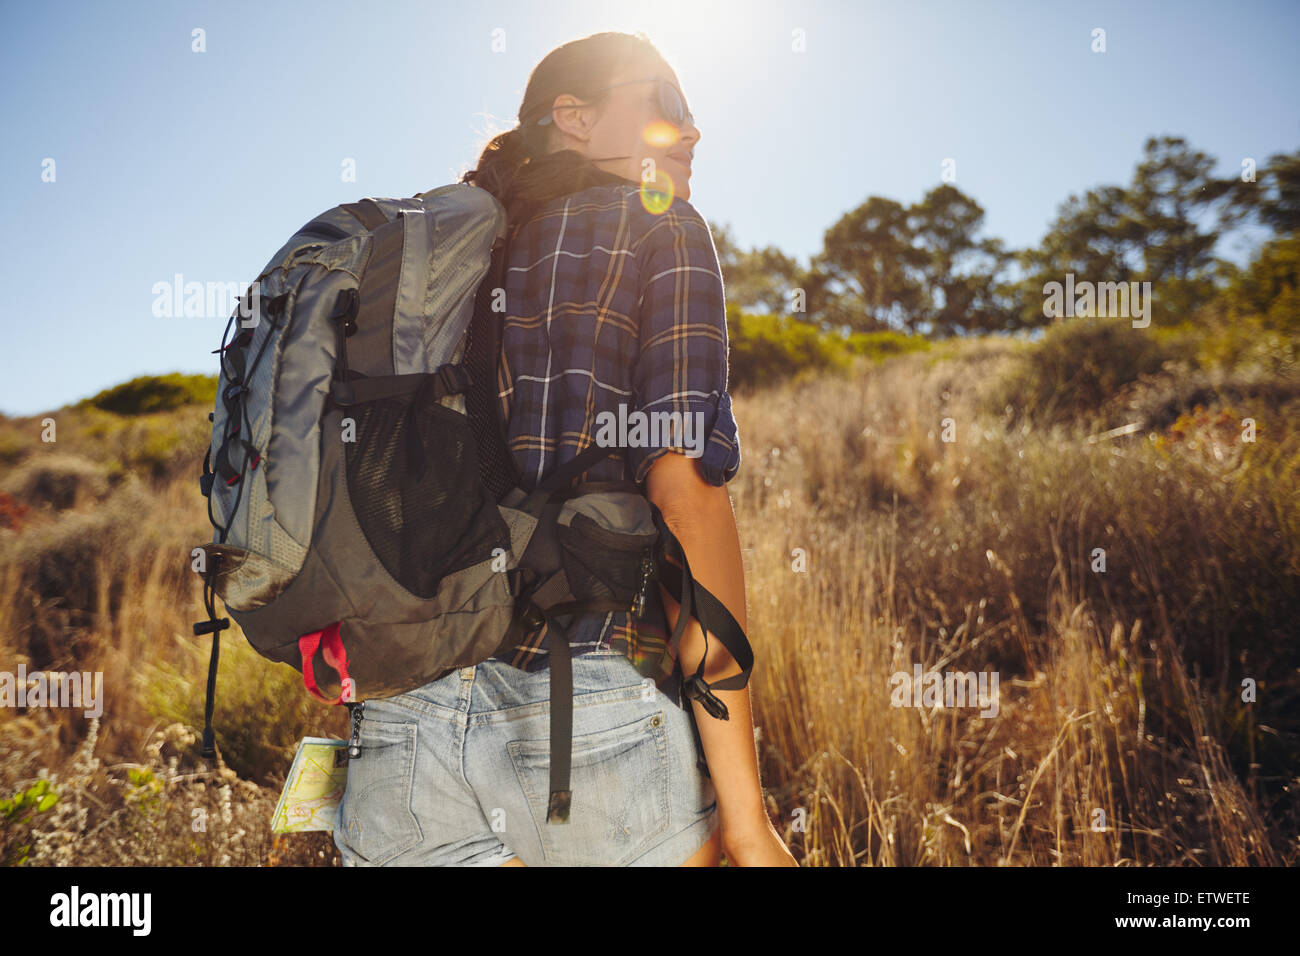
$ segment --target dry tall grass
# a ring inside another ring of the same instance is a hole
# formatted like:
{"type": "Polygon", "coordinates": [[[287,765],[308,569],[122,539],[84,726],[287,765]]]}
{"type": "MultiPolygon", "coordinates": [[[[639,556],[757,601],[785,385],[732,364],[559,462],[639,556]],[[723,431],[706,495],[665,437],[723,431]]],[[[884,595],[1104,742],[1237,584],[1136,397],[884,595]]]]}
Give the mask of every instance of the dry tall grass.
{"type": "MultiPolygon", "coordinates": [[[[995,407],[1018,346],[983,341],[935,354],[904,355],[846,378],[833,376],[735,397],[745,460],[732,488],[745,551],[751,637],[759,659],[751,685],[769,808],[804,865],[1259,865],[1297,861],[1296,666],[1292,631],[1300,570],[1297,434],[1277,409],[1245,406],[1179,420],[1173,427],[1090,442],[1080,426],[1012,424],[995,407]],[[998,672],[998,715],[980,718],[978,708],[891,707],[890,676],[924,669],[998,672]],[[1221,427],[1251,414],[1259,421],[1259,442],[1244,446],[1221,427]],[[1259,704],[1241,702],[1242,678],[1258,680],[1259,704]],[[1094,548],[1105,548],[1106,571],[1093,570],[1094,548]]],[[[187,548],[211,534],[195,479],[202,446],[187,456],[169,446],[156,483],[119,479],[107,500],[101,472],[86,461],[42,461],[36,446],[0,486],[33,506],[20,530],[0,531],[0,669],[103,670],[106,700],[102,721],[55,709],[0,710],[0,796],[20,796],[0,811],[0,854],[8,862],[99,864],[337,863],[328,834],[270,840],[269,817],[296,739],[305,734],[346,736],[346,714],[311,702],[292,669],[261,660],[235,634],[223,640],[216,721],[225,759],[215,768],[196,758],[208,648],[189,635],[203,611],[187,548]]],[[[60,443],[95,461],[99,453],[61,437],[60,443]]]]}
{"type": "MultiPolygon", "coordinates": [[[[1279,799],[1282,783],[1295,785],[1294,734],[1288,742],[1289,779],[1273,780],[1268,798],[1258,777],[1233,771],[1224,748],[1231,724],[1247,712],[1233,686],[1269,664],[1266,696],[1295,695],[1294,674],[1259,658],[1269,651],[1244,641],[1234,650],[1255,653],[1248,666],[1193,679],[1189,658],[1217,657],[1230,634],[1178,629],[1174,621],[1196,622],[1197,569],[1229,581],[1253,548],[1219,537],[1226,529],[1286,555],[1274,582],[1256,575],[1256,586],[1289,588],[1293,607],[1297,565],[1295,499],[1271,514],[1237,498],[1247,479],[1207,467],[1199,448],[1159,447],[1140,435],[1125,443],[1095,442],[1063,429],[1006,431],[979,414],[981,390],[1006,360],[996,347],[962,367],[907,356],[852,382],[830,380],[739,398],[745,461],[733,489],[746,555],[751,628],[760,662],[752,687],[770,812],[785,821],[787,839],[808,865],[1241,865],[1295,861],[1295,807],[1279,799]],[[927,670],[1000,671],[1001,701],[997,717],[979,718],[977,709],[891,707],[890,674],[911,671],[916,661],[927,670]],[[1088,569],[1094,546],[1108,550],[1105,575],[1088,569]],[[1183,563],[1192,587],[1162,577],[1183,563]],[[954,419],[956,442],[940,440],[944,418],[954,419]],[[1151,617],[1133,613],[1149,596],[1151,617]]],[[[1287,448],[1257,448],[1260,469],[1269,456],[1297,459],[1293,434],[1287,448]]],[[[1255,724],[1248,730],[1252,749],[1266,730],[1255,724]]],[[[1231,600],[1221,587],[1207,602],[1231,600]]]]}

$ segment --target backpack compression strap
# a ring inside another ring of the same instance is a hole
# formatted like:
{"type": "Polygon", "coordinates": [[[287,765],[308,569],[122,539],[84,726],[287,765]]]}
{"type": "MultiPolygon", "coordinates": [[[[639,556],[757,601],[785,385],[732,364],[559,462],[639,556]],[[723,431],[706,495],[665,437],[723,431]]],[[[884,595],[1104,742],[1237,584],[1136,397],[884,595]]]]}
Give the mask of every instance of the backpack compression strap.
{"type": "MultiPolygon", "coordinates": [[[[211,446],[205,453],[199,491],[207,498],[208,519],[215,529],[220,543],[226,543],[230,525],[220,526],[213,517],[211,491],[215,479],[220,476],[228,486],[237,486],[234,503],[229,512],[230,517],[237,512],[244,489],[243,479],[246,469],[257,467],[262,455],[246,438],[238,438],[241,422],[248,425],[248,435],[252,430],[244,397],[249,391],[247,382],[251,380],[271,339],[270,334],[266,335],[249,367],[243,350],[252,344],[252,332],[246,328],[227,343],[239,309],[229,319],[218,351],[228,382],[221,399],[227,410],[224,438],[218,450],[215,472],[211,468],[211,446]],[[240,470],[236,472],[229,460],[228,448],[232,442],[240,445],[245,452],[240,470]]],[[[215,758],[215,735],[212,722],[219,655],[220,632],[230,626],[229,618],[217,618],[215,604],[219,556],[204,549],[206,564],[203,593],[208,620],[193,624],[194,636],[212,635],[208,678],[206,686],[201,757],[215,758]]],[[[281,314],[288,297],[285,293],[262,302],[260,308],[267,315],[281,314]]],[[[254,312],[254,293],[251,288],[247,293],[250,312],[254,312]]],[[[208,420],[214,421],[214,413],[209,413],[208,420]]],[[[270,326],[278,327],[273,318],[270,326]]]]}

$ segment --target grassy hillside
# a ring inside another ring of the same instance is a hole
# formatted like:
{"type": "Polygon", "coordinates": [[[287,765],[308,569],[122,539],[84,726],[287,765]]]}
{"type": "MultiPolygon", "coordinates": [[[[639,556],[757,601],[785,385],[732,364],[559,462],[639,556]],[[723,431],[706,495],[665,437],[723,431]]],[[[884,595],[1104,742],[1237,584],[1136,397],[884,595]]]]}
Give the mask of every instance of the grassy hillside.
{"type": "MultiPolygon", "coordinates": [[[[731,488],[740,525],[757,667],[751,685],[770,812],[802,865],[1295,864],[1300,834],[1294,792],[1300,756],[1300,650],[1293,639],[1300,610],[1300,385],[1294,339],[1241,318],[1157,331],[1083,320],[1054,328],[1041,343],[977,339],[935,345],[805,342],[790,347],[832,357],[789,362],[777,324],[746,337],[732,364],[744,462],[731,488]],[[890,677],[924,669],[998,672],[999,712],[891,705],[890,677]],[[1243,703],[1243,681],[1253,682],[1258,699],[1243,703]]],[[[191,623],[205,617],[188,550],[212,535],[197,484],[213,394],[203,382],[141,380],[55,413],[57,441],[43,443],[41,417],[0,420],[0,669],[102,670],[106,684],[103,717],[47,708],[0,709],[0,810],[0,859],[31,864],[336,863],[328,834],[271,841],[268,820],[297,738],[346,734],[346,713],[311,701],[293,669],[258,658],[236,631],[223,639],[215,721],[223,756],[215,768],[198,758],[208,641],[191,637],[191,623]]]]}

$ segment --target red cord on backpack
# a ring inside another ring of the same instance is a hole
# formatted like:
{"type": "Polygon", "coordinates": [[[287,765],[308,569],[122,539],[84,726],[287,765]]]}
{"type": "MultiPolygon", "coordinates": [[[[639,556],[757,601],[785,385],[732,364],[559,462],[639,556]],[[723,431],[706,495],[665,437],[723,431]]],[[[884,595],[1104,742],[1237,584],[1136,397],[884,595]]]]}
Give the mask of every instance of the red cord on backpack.
{"type": "Polygon", "coordinates": [[[348,674],[345,648],[339,633],[340,622],[336,621],[326,629],[302,635],[298,641],[303,664],[302,670],[305,686],[309,693],[322,702],[333,705],[351,702],[355,697],[353,681],[348,674]],[[324,661],[340,675],[341,691],[336,699],[327,698],[320,691],[314,676],[312,661],[318,647],[322,649],[324,661]]]}

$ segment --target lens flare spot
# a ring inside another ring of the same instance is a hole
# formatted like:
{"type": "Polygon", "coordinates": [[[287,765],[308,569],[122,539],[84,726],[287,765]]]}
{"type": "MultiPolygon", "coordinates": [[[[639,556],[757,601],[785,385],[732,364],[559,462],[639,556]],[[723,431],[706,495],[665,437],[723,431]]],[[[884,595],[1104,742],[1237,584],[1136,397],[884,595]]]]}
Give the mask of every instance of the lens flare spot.
{"type": "Polygon", "coordinates": [[[675,194],[675,186],[671,177],[667,172],[661,169],[656,169],[657,178],[649,181],[643,179],[640,190],[640,197],[644,208],[649,212],[655,215],[659,215],[667,211],[672,204],[675,194]]]}
{"type": "Polygon", "coordinates": [[[643,130],[643,139],[646,144],[656,148],[666,148],[677,143],[680,137],[680,132],[676,125],[660,120],[649,123],[643,130]]]}

